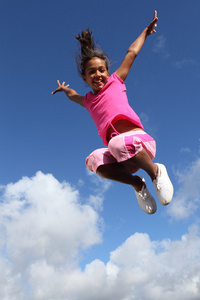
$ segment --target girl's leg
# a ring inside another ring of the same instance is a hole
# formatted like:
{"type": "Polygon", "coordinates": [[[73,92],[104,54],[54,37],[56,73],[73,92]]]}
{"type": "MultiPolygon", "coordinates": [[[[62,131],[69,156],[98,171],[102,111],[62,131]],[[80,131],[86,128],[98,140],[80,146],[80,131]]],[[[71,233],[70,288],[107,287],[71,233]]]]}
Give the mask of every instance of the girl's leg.
{"type": "Polygon", "coordinates": [[[86,165],[89,170],[96,173],[100,176],[104,178],[116,181],[123,183],[128,184],[134,187],[136,191],[140,191],[142,187],[144,184],[140,177],[138,176],[133,176],[123,164],[119,163],[111,154],[108,148],[99,148],[101,149],[94,150],[86,159],[86,165]]]}
{"type": "Polygon", "coordinates": [[[123,162],[123,165],[129,167],[127,166],[133,165],[139,168],[140,169],[142,169],[151,177],[152,181],[157,177],[158,173],[158,168],[157,164],[154,164],[151,159],[149,155],[145,149],[143,148],[140,152],[130,159],[126,161],[123,162]]]}
{"type": "Polygon", "coordinates": [[[116,162],[114,163],[103,165],[101,165],[97,168],[96,173],[100,176],[104,178],[109,179],[123,183],[131,185],[135,190],[135,192],[138,203],[142,210],[148,214],[152,214],[156,212],[157,208],[157,206],[154,197],[151,195],[146,186],[144,179],[138,176],[133,176],[126,168],[126,167],[119,163],[116,162]]]}
{"type": "MultiPolygon", "coordinates": [[[[139,205],[146,213],[151,214],[155,213],[157,208],[155,200],[148,190],[145,183],[144,179],[138,176],[132,175],[129,171],[123,164],[116,161],[107,149],[98,149],[93,152],[86,160],[86,165],[91,171],[95,172],[100,176],[104,178],[116,181],[127,184],[133,187],[135,190],[136,197],[139,205]]],[[[139,168],[136,165],[135,169],[139,168]]]]}
{"type": "MultiPolygon", "coordinates": [[[[131,185],[133,186],[136,192],[137,200],[141,194],[143,196],[139,198],[143,199],[147,193],[147,189],[145,183],[139,176],[134,176],[130,173],[136,172],[137,169],[143,169],[150,177],[156,190],[157,195],[161,203],[161,204],[165,205],[171,202],[173,195],[173,186],[168,176],[167,171],[164,165],[160,164],[154,164],[146,149],[141,147],[135,156],[129,159],[125,160],[121,159],[126,155],[125,149],[127,149],[127,153],[129,154],[129,148],[132,155],[131,150],[140,147],[137,143],[133,144],[132,137],[128,137],[124,144],[123,136],[119,135],[111,140],[109,144],[109,152],[119,161],[121,161],[121,163],[116,162],[116,161],[110,164],[105,162],[104,158],[101,165],[100,163],[95,171],[99,176],[131,185]]],[[[149,143],[148,146],[148,150],[154,157],[154,150],[149,143]],[[153,151],[149,151],[151,148],[153,151]]],[[[143,134],[140,140],[143,140],[143,134]]]]}
{"type": "Polygon", "coordinates": [[[174,192],[173,186],[167,173],[166,167],[164,165],[160,164],[154,164],[148,154],[144,147],[142,151],[141,151],[134,157],[122,163],[127,167],[133,165],[146,171],[151,178],[154,186],[156,190],[157,196],[162,205],[166,205],[170,203],[172,199],[173,195],[173,190],[174,192]]]}
{"type": "Polygon", "coordinates": [[[104,178],[123,183],[133,186],[136,191],[139,192],[142,188],[144,184],[142,180],[139,176],[134,176],[130,173],[128,171],[125,166],[124,166],[120,163],[117,162],[113,163],[103,165],[100,165],[97,169],[96,173],[100,176],[104,178]]]}
{"type": "Polygon", "coordinates": [[[98,167],[96,173],[100,176],[104,178],[112,180],[131,185],[132,185],[138,193],[145,184],[139,176],[135,176],[130,173],[127,169],[126,166],[134,165],[135,166],[142,169],[148,173],[152,180],[152,181],[156,178],[158,170],[158,166],[152,162],[152,161],[145,149],[142,149],[136,156],[122,163],[117,163],[119,162],[109,164],[101,165],[98,167]]]}

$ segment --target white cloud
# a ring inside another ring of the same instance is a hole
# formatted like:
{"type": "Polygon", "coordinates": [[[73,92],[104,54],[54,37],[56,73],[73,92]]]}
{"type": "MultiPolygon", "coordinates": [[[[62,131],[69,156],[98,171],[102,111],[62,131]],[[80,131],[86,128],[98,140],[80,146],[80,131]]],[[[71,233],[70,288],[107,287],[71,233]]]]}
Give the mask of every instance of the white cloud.
{"type": "Polygon", "coordinates": [[[189,147],[184,147],[180,149],[180,153],[190,153],[191,151],[189,147]]]}
{"type": "Polygon", "coordinates": [[[45,175],[39,171],[33,178],[24,177],[15,184],[9,184],[5,187],[0,206],[0,227],[5,235],[5,245],[2,245],[6,250],[7,255],[9,259],[15,261],[15,268],[20,269],[33,261],[45,258],[49,264],[57,264],[59,265],[77,257],[79,249],[84,249],[101,242],[101,232],[99,228],[101,220],[96,211],[89,205],[81,204],[79,200],[79,193],[66,182],[60,183],[50,174],[45,175]]]}
{"type": "MultiPolygon", "coordinates": [[[[136,233],[128,239],[115,251],[111,255],[111,262],[121,267],[118,276],[121,279],[127,277],[127,282],[131,280],[132,292],[132,296],[134,295],[136,299],[174,299],[195,299],[194,295],[198,296],[200,291],[200,272],[199,270],[200,262],[195,261],[200,258],[200,238],[197,232],[197,227],[195,226],[190,229],[189,234],[184,235],[180,241],[175,241],[167,240],[152,242],[147,234],[136,233]]],[[[126,299],[133,299],[130,294],[126,299]]]]}
{"type": "Polygon", "coordinates": [[[164,58],[168,58],[170,56],[168,50],[167,51],[166,41],[167,41],[165,37],[163,35],[159,35],[156,39],[156,41],[155,45],[153,49],[153,52],[161,54],[164,58]]]}
{"type": "Polygon", "coordinates": [[[81,204],[79,192],[66,182],[60,183],[52,175],[39,172],[32,178],[25,177],[16,183],[9,184],[2,189],[0,207],[0,247],[1,251],[0,260],[0,298],[6,300],[72,300],[130,300],[134,299],[141,300],[155,300],[159,299],[188,300],[198,299],[200,291],[200,239],[198,226],[192,226],[187,234],[183,235],[181,239],[176,241],[166,240],[152,241],[147,233],[135,233],[116,249],[110,253],[110,260],[106,263],[97,259],[86,265],[83,271],[79,266],[80,258],[83,250],[101,242],[101,219],[93,207],[88,204],[81,204]]]}
{"type": "Polygon", "coordinates": [[[174,62],[173,65],[178,69],[180,69],[186,66],[191,65],[198,65],[198,63],[193,59],[189,59],[183,58],[182,60],[174,62]]]}
{"type": "Polygon", "coordinates": [[[198,299],[200,291],[200,239],[197,228],[198,227],[194,226],[189,229],[189,233],[182,236],[181,240],[175,241],[168,240],[158,241],[151,241],[148,234],[136,233],[127,239],[124,243],[111,253],[109,262],[106,264],[97,259],[88,264],[82,272],[80,269],[68,270],[64,268],[58,269],[51,267],[45,262],[41,262],[31,266],[29,273],[29,280],[35,288],[32,295],[31,299],[47,299],[102,300],[142,299],[155,300],[159,299],[166,300],[170,299],[177,300],[181,299],[186,300],[198,299]],[[54,282],[54,284],[49,286],[47,282],[54,282]]]}
{"type": "MultiPolygon", "coordinates": [[[[6,257],[0,257],[0,299],[5,300],[19,300],[24,299],[24,290],[21,284],[21,277],[19,273],[13,274],[12,271],[12,265],[4,258],[6,257]]],[[[2,240],[2,236],[1,234],[1,238],[2,240]]]]}
{"type": "Polygon", "coordinates": [[[98,176],[93,172],[89,171],[91,170],[86,169],[87,175],[91,177],[90,178],[92,182],[95,186],[95,189],[94,186],[92,188],[95,193],[95,194],[102,195],[109,189],[112,184],[112,182],[111,181],[98,176]]]}
{"type": "Polygon", "coordinates": [[[145,127],[147,133],[150,134],[154,139],[157,133],[157,129],[154,124],[153,126],[152,123],[149,118],[149,117],[146,113],[142,112],[140,115],[140,117],[141,121],[144,126],[144,129],[145,127]]]}
{"type": "Polygon", "coordinates": [[[102,211],[103,209],[103,200],[104,200],[103,196],[105,192],[109,189],[112,184],[112,182],[106,179],[102,178],[98,176],[93,172],[92,172],[87,169],[86,170],[87,174],[90,178],[91,182],[93,183],[92,188],[94,195],[90,195],[87,201],[87,203],[93,207],[96,211],[102,211]]]}
{"type": "Polygon", "coordinates": [[[183,219],[187,219],[196,212],[199,207],[200,203],[200,186],[199,182],[200,174],[200,158],[197,158],[190,166],[180,171],[177,171],[176,174],[179,181],[179,189],[175,191],[174,197],[172,201],[168,207],[167,208],[167,213],[174,219],[179,220],[183,219]]]}

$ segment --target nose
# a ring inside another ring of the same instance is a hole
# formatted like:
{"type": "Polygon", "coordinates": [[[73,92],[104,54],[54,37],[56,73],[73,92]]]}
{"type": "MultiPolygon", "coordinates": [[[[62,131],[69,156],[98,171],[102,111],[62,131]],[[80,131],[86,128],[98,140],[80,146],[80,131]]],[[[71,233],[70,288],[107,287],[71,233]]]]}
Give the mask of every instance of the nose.
{"type": "Polygon", "coordinates": [[[100,77],[101,75],[100,71],[98,69],[96,72],[96,76],[100,77]]]}

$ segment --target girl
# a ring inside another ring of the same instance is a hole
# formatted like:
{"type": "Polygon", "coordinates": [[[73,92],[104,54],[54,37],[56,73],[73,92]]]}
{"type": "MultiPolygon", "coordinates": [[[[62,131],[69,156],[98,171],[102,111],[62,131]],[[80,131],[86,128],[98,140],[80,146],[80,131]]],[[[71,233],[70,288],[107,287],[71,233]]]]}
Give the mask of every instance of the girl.
{"type": "Polygon", "coordinates": [[[98,149],[93,152],[87,157],[86,162],[87,168],[102,177],[130,185],[134,188],[137,200],[139,205],[147,214],[154,214],[157,208],[155,200],[148,190],[144,179],[133,174],[141,168],[149,175],[156,190],[157,196],[162,205],[166,205],[171,202],[173,194],[173,187],[164,165],[153,163],[156,150],[156,144],[152,137],[145,133],[143,126],[138,116],[129,105],[126,94],[126,88],[124,82],[134,61],[141,49],[147,37],[154,32],[158,22],[157,13],[155,10],[153,19],[149,26],[145,28],[141,34],[131,45],[128,49],[127,53],[119,68],[110,76],[108,71],[109,61],[105,53],[96,46],[93,39],[92,34],[88,29],[81,32],[81,34],[75,37],[80,42],[80,52],[77,62],[82,79],[91,86],[92,91],[83,96],[79,95],[75,90],[71,89],[63,82],[61,85],[57,80],[58,88],[52,94],[63,91],[69,99],[81,105],[87,109],[96,124],[99,134],[107,148],[98,149]]]}

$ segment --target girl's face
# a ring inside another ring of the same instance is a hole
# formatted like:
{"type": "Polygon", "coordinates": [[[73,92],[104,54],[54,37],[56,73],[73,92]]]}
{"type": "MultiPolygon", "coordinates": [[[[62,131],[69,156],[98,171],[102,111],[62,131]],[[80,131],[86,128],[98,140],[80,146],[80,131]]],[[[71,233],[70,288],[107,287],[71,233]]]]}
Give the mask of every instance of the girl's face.
{"type": "Polygon", "coordinates": [[[106,84],[109,77],[109,73],[106,67],[106,64],[104,60],[100,58],[96,57],[93,58],[87,62],[85,71],[85,75],[82,76],[83,80],[90,85],[95,95],[96,94],[101,90],[101,88],[106,84]]]}

